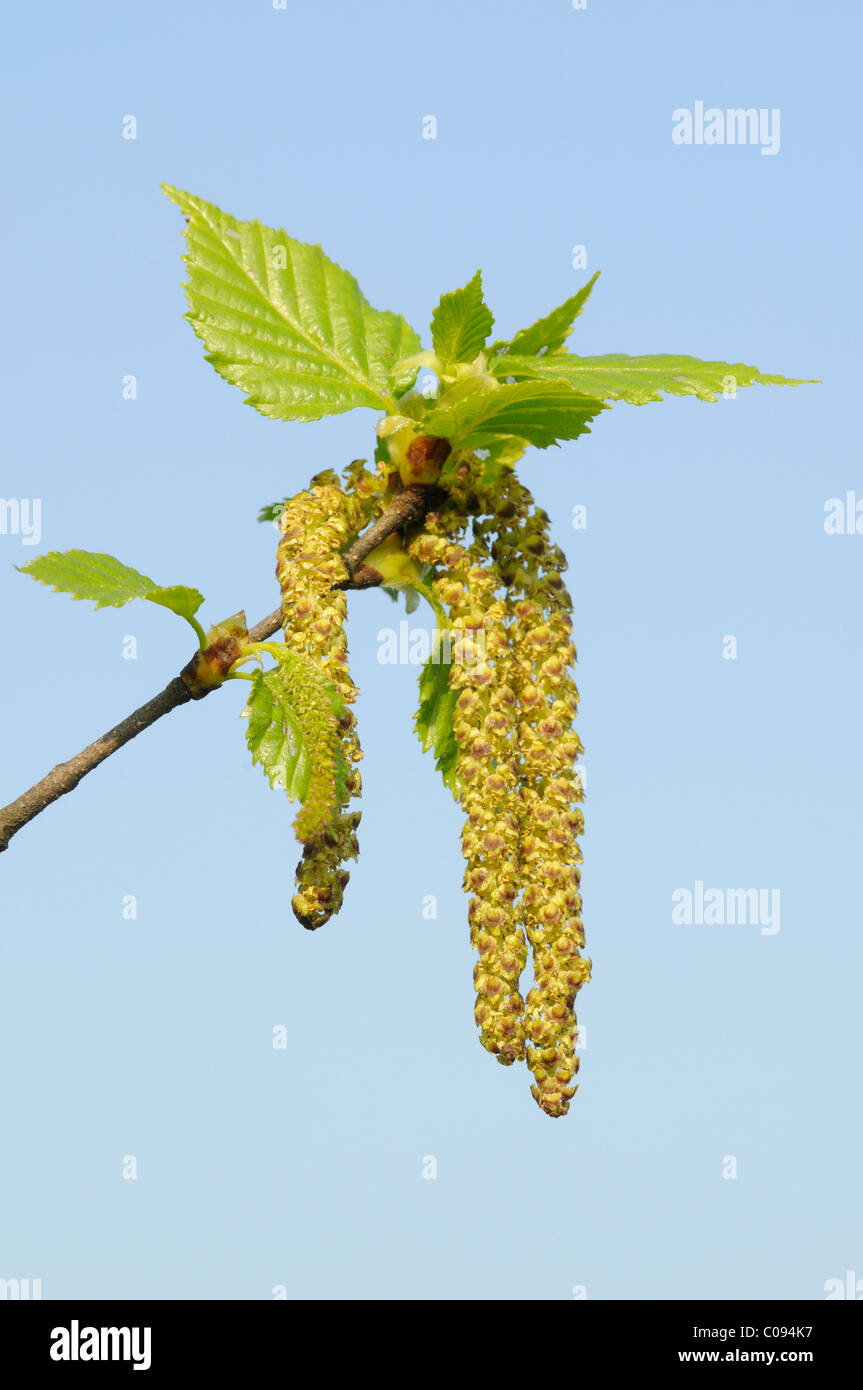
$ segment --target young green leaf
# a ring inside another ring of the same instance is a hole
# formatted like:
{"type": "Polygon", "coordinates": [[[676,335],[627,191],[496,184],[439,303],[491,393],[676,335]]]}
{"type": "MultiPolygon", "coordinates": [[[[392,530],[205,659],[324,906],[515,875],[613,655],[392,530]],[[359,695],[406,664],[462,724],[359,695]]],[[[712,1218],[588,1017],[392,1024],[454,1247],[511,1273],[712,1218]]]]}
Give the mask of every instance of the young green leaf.
{"type": "MultiPolygon", "coordinates": [[[[362,406],[386,410],[393,386],[388,369],[420,349],[419,337],[401,316],[371,308],[353,276],[329,259],[319,246],[302,243],[262,224],[237,220],[210,203],[164,184],[164,190],[186,215],[189,321],[208,349],[207,359],[227,381],[243,389],[248,403],[270,418],[312,420],[362,406]]],[[[416,373],[396,383],[396,389],[407,389],[416,373]]]]}
{"type": "Polygon", "coordinates": [[[290,800],[300,800],[302,806],[293,826],[299,840],[305,844],[323,829],[343,803],[348,770],[340,745],[339,722],[345,707],[331,684],[312,663],[287,649],[274,650],[274,644],[267,643],[264,648],[278,658],[276,668],[254,673],[251,691],[243,714],[249,718],[245,737],[254,763],[260,763],[272,787],[282,787],[290,800]]]}
{"type": "Polygon", "coordinates": [[[198,590],[185,586],[176,585],[167,587],[158,587],[141,596],[147,600],[163,607],[190,622],[204,601],[203,596],[198,590]]]}
{"type": "Polygon", "coordinates": [[[278,520],[284,510],[285,505],[285,501],[279,501],[265,506],[260,509],[257,518],[258,522],[272,522],[278,520]]]}
{"type": "Polygon", "coordinates": [[[751,384],[798,385],[808,381],[763,374],[754,367],[717,361],[705,361],[689,356],[659,355],[632,357],[620,353],[590,358],[563,353],[540,357],[506,355],[492,362],[489,369],[500,377],[564,382],[572,387],[603,399],[620,400],[637,405],[662,400],[661,392],[678,396],[694,396],[703,401],[715,401],[718,394],[735,393],[737,389],[751,384]]]}
{"type": "Polygon", "coordinates": [[[261,764],[271,787],[284,789],[289,799],[302,801],[308,793],[312,772],[312,764],[299,718],[286,699],[278,667],[267,672],[255,671],[251,691],[243,713],[248,719],[246,738],[253,762],[261,764]]]}
{"type": "Polygon", "coordinates": [[[443,364],[471,363],[483,347],[494,322],[494,318],[483,297],[481,274],[479,270],[464,288],[443,295],[432,317],[431,328],[434,352],[443,364]]]}
{"type": "Polygon", "coordinates": [[[435,756],[435,766],[441,772],[443,783],[458,800],[458,786],[455,770],[458,757],[458,746],[455,738],[453,722],[457,693],[449,683],[450,664],[433,658],[439,651],[424,664],[419,680],[420,702],[414,724],[424,752],[433,749],[435,756]]]}
{"type": "Polygon", "coordinates": [[[383,593],[390,599],[398,604],[400,598],[404,598],[405,611],[409,615],[416,611],[420,604],[420,595],[414,588],[403,586],[398,588],[386,586],[380,586],[383,593]]]}
{"type": "Polygon", "coordinates": [[[596,271],[585,286],[546,316],[540,319],[530,327],[519,331],[511,341],[497,341],[490,349],[491,353],[528,355],[551,354],[558,352],[572,331],[575,319],[581,314],[600,272],[596,271]]]}
{"type": "Polygon", "coordinates": [[[445,437],[456,447],[478,448],[491,445],[502,436],[513,436],[543,449],[562,440],[571,440],[589,431],[589,421],[606,408],[599,399],[575,390],[560,381],[538,382],[525,381],[517,385],[502,385],[498,390],[477,392],[448,405],[444,401],[424,417],[423,426],[430,433],[445,437]]]}
{"type": "Polygon", "coordinates": [[[68,593],[73,599],[94,601],[96,607],[120,607],[138,597],[163,606],[190,621],[203,602],[203,595],[196,589],[183,586],[162,587],[146,576],[109,555],[74,549],[63,552],[50,552],[19,567],[21,571],[50,586],[56,592],[68,593]]]}
{"type": "Polygon", "coordinates": [[[513,436],[503,436],[486,447],[477,451],[477,456],[482,464],[479,481],[484,488],[497,483],[504,473],[512,469],[514,465],[523,455],[529,446],[527,441],[513,436]]]}

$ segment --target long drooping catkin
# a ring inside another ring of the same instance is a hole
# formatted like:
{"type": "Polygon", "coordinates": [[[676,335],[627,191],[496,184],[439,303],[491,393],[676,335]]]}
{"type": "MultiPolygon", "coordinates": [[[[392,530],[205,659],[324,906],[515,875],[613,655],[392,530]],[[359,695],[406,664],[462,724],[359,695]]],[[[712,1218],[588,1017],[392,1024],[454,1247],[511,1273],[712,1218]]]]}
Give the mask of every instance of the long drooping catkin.
{"type": "Polygon", "coordinates": [[[515,693],[513,687],[514,664],[501,603],[495,594],[501,583],[493,565],[477,563],[480,554],[443,536],[425,534],[412,543],[409,553],[418,561],[442,569],[432,585],[435,596],[449,614],[452,663],[449,683],[458,694],[454,717],[454,732],[459,752],[456,768],[461,803],[466,815],[462,838],[463,855],[467,863],[463,887],[470,893],[469,918],[472,944],[479,957],[474,971],[475,1017],[483,1046],[505,1065],[525,1058],[523,1003],[518,981],[526,963],[527,947],[513,906],[519,891],[518,853],[519,849],[518,783],[515,756],[515,693]]]}
{"type": "MultiPolygon", "coordinates": [[[[332,586],[348,578],[340,553],[369,518],[369,498],[374,494],[374,479],[357,463],[346,471],[352,491],[343,490],[336,475],[330,471],[317,475],[308,489],[286,502],[281,520],[276,572],[282,595],[282,621],[285,643],[294,651],[312,661],[332,683],[347,707],[354,703],[357,692],[348,668],[347,642],[344,630],[347,596],[332,586]]],[[[361,813],[346,810],[351,799],[360,795],[362,778],[356,765],[362,757],[353,713],[347,708],[341,724],[342,751],[349,767],[344,796],[328,826],[306,843],[297,869],[292,908],[302,925],[312,930],[324,924],[340,908],[349,874],[342,864],[358,854],[356,831],[361,813]]]]}
{"type": "Polygon", "coordinates": [[[570,599],[561,576],[567,564],[561,550],[549,539],[549,519],[511,473],[503,477],[494,497],[495,518],[478,529],[498,532],[491,550],[508,587],[507,606],[515,665],[514,683],[518,704],[517,732],[523,812],[520,845],[522,883],[521,916],[534,956],[534,984],[527,997],[525,1015],[528,1064],[535,1077],[531,1092],[542,1109],[551,1116],[565,1115],[576,1088],[570,1084],[579,1066],[574,996],[590,975],[590,962],[580,955],[584,942],[579,889],[581,856],[576,837],[583,831],[582,788],[574,764],[583,747],[572,727],[578,705],[578,692],[569,669],[576,657],[571,638],[570,599]]]}

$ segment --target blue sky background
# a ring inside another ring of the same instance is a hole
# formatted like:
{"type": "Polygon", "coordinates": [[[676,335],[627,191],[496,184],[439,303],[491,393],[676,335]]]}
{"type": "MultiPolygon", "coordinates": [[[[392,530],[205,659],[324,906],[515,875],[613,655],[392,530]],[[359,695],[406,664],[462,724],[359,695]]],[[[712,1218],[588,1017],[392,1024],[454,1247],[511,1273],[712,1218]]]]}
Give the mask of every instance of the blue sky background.
{"type": "Polygon", "coordinates": [[[258,506],[300,489],[312,472],[373,450],[371,411],[310,425],[267,422],[211,370],[183,315],[181,217],[157,187],[164,180],[322,246],[355,273],[373,305],[400,310],[423,333],[437,298],[481,268],[499,331],[506,336],[574,292],[573,244],[603,273],[571,344],[578,352],[688,352],[824,382],[794,390],[752,387],[732,401],[616,406],[579,442],[528,457],[521,470],[570,556],[587,772],[584,902],[594,979],[578,998],[588,1043],[570,1116],[552,1123],[532,1103],[525,1070],[499,1068],[476,1042],[458,813],[411,730],[417,668],[379,665],[377,631],[400,617],[380,593],[352,599],[350,637],[365,757],[362,849],[341,917],[310,935],[291,916],[293,810],[248,760],[238,684],[159,723],[21,833],[0,860],[0,1046],[4,1060],[0,1278],[42,1278],[43,1297],[219,1297],[434,1298],[659,1298],[824,1298],[824,1282],[863,1269],[860,1189],[861,536],[824,534],[824,502],[863,486],[859,444],[859,8],[851,3],[599,3],[368,4],[154,3],[17,6],[7,20],[2,497],[43,499],[41,546],[0,535],[0,601],[5,639],[0,800],[7,801],[155,693],[191,654],[186,627],[149,605],[92,613],[15,573],[36,552],[77,546],[113,552],[161,582],[199,585],[212,622],[243,606],[253,621],[275,607],[274,530],[255,523],[258,506]],[[781,151],[672,144],[672,111],[695,103],[781,109],[781,151]],[[699,881],[710,887],[780,889],[782,928],[674,925],[670,895],[699,881]],[[574,505],[588,506],[587,531],[571,530],[574,505]],[[286,1025],[291,1047],[273,1050],[273,1026],[286,1025]],[[138,400],[121,398],[126,373],[138,377],[138,400]],[[438,139],[421,138],[425,115],[437,116],[438,139]],[[124,1155],[137,1157],[138,1179],[123,1180],[124,1155]],[[137,117],[138,139],[121,138],[126,114],[137,117]],[[138,659],[123,660],[124,636],[137,637],[138,659]]]}

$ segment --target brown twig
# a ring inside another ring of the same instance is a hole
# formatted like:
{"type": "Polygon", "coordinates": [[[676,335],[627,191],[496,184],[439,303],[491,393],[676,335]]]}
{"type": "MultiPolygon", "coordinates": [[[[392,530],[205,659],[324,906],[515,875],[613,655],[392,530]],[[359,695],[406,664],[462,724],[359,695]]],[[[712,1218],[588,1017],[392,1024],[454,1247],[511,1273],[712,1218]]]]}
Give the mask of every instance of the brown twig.
{"type": "Polygon", "coordinates": [[[370,552],[396,531],[420,519],[440,501],[443,494],[434,485],[412,484],[396,494],[384,513],[363,532],[341,556],[351,578],[337,588],[367,587],[376,582],[366,575],[361,579],[357,571],[371,569],[361,565],[370,552]]]}
{"type": "MultiPolygon", "coordinates": [[[[15,834],[55,801],[75,788],[84,776],[124,745],[169,712],[195,698],[181,677],[177,676],[158,694],[68,761],[58,764],[43,778],[14,801],[0,810],[0,852],[4,851],[15,834]]],[[[350,577],[339,588],[364,588],[380,582],[380,576],[362,563],[368,554],[389,535],[424,516],[439,500],[438,490],[432,486],[416,484],[398,493],[383,514],[357,538],[342,556],[350,577]]],[[[282,610],[277,608],[249,631],[249,639],[254,642],[265,641],[280,629],[282,610]]]]}
{"type": "Polygon", "coordinates": [[[85,775],[125,744],[170,711],[191,700],[191,695],[181,679],[175,676],[161,692],[67,762],[56,765],[48,774],[22,795],[0,811],[0,851],[4,851],[13,835],[59,797],[73,790],[85,775]]]}

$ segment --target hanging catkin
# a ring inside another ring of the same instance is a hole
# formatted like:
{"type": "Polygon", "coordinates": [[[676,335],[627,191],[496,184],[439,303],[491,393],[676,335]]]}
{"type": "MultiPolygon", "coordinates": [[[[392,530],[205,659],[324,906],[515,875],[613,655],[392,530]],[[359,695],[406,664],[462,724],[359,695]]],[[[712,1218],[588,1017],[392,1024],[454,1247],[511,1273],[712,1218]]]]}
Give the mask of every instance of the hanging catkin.
{"type": "Polygon", "coordinates": [[[590,962],[580,954],[585,942],[581,918],[579,834],[583,831],[582,788],[574,764],[583,747],[573,728],[579,696],[569,668],[576,658],[571,638],[571,601],[561,576],[567,564],[561,550],[550,540],[548,514],[536,508],[530,494],[511,473],[505,475],[487,506],[497,514],[478,529],[498,532],[491,549],[508,589],[507,606],[514,658],[520,781],[523,811],[520,845],[522,888],[520,915],[533,952],[534,984],[527,996],[525,1014],[528,1064],[534,1076],[532,1095],[543,1110],[551,1116],[565,1115],[576,1088],[570,1084],[579,1066],[574,996],[590,975],[590,962]]]}
{"type": "MultiPolygon", "coordinates": [[[[281,519],[276,572],[282,595],[282,622],[285,642],[293,651],[312,660],[333,685],[346,706],[355,703],[356,689],[348,668],[347,640],[345,634],[346,594],[332,587],[348,578],[340,553],[368,519],[369,499],[374,493],[373,478],[356,462],[346,471],[352,491],[344,491],[332,470],[317,475],[308,489],[286,502],[281,519]]],[[[346,810],[351,799],[360,795],[362,778],[356,765],[362,757],[353,713],[347,707],[340,726],[342,753],[349,767],[343,797],[328,825],[305,844],[297,869],[292,908],[302,925],[312,930],[324,924],[340,908],[349,873],[342,864],[358,854],[356,832],[361,813],[346,810]]]]}
{"type": "Polygon", "coordinates": [[[466,816],[462,838],[463,856],[467,862],[463,886],[468,893],[471,942],[479,958],[474,970],[475,1016],[483,1046],[505,1066],[525,1057],[523,1002],[518,981],[526,962],[527,949],[514,906],[519,890],[518,852],[519,848],[518,783],[516,767],[514,665],[502,604],[495,594],[501,582],[493,566],[482,562],[478,548],[456,544],[450,537],[423,534],[409,548],[414,559],[441,569],[431,585],[436,598],[449,614],[451,651],[450,685],[458,694],[454,716],[454,733],[459,752],[456,767],[460,801],[466,816]]]}

